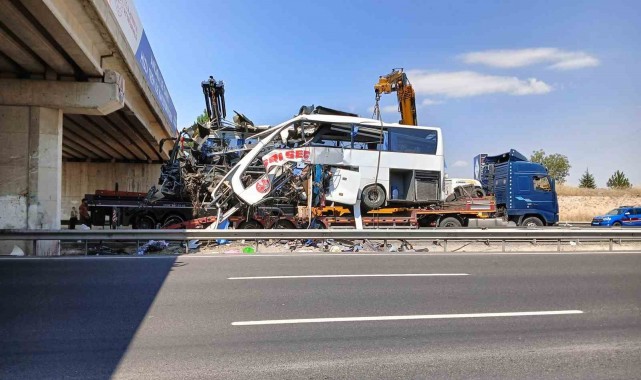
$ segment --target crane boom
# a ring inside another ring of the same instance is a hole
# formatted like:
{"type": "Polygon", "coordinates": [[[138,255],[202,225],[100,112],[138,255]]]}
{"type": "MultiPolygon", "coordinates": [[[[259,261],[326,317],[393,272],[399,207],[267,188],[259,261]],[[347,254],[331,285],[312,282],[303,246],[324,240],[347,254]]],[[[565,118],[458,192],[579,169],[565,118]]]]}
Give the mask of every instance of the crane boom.
{"type": "Polygon", "coordinates": [[[402,68],[393,69],[393,70],[390,74],[379,77],[379,81],[374,86],[377,99],[378,100],[382,94],[388,94],[392,92],[396,92],[398,101],[399,109],[401,116],[400,124],[409,125],[418,125],[416,112],[415,93],[412,86],[402,68]]]}

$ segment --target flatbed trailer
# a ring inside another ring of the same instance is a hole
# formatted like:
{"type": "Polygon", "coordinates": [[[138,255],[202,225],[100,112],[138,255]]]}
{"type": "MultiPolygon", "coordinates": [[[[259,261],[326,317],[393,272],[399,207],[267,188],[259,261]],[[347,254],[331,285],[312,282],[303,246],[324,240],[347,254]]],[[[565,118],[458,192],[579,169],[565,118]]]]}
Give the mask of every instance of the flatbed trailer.
{"type": "MultiPolygon", "coordinates": [[[[438,208],[384,208],[371,211],[360,218],[364,228],[407,228],[414,229],[422,227],[465,227],[473,225],[477,226],[479,220],[493,219],[496,212],[496,206],[493,198],[489,197],[483,199],[477,198],[448,203],[438,208]]],[[[236,215],[228,218],[231,228],[250,229],[297,229],[318,228],[322,229],[335,228],[356,228],[356,219],[349,208],[338,206],[314,207],[310,212],[304,207],[300,207],[296,215],[278,215],[259,209],[250,217],[236,215]]],[[[216,216],[207,216],[166,226],[169,229],[183,229],[206,228],[217,221],[216,216]]]]}
{"type": "MultiPolygon", "coordinates": [[[[135,229],[153,229],[182,222],[194,218],[194,210],[192,202],[169,200],[164,199],[153,201],[146,201],[147,193],[104,190],[98,190],[93,194],[85,194],[93,225],[105,225],[107,219],[110,226],[131,226],[135,229]]],[[[200,213],[215,215],[215,211],[200,213]]]]}

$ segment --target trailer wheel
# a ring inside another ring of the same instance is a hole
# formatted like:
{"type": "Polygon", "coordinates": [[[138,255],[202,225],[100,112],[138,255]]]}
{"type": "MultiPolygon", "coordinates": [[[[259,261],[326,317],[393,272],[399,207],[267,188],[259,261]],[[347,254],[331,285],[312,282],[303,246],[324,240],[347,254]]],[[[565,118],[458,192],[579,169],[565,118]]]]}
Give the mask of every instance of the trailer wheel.
{"type": "Polygon", "coordinates": [[[254,220],[247,220],[249,221],[245,221],[239,224],[238,229],[263,229],[263,226],[258,222],[254,220]]]}
{"type": "Polygon", "coordinates": [[[170,215],[165,218],[163,223],[162,228],[176,224],[184,222],[184,220],[181,216],[177,215],[173,214],[175,215],[170,215]]]}
{"type": "Polygon", "coordinates": [[[155,229],[156,227],[156,222],[152,215],[144,214],[142,215],[138,215],[135,220],[134,229],[155,229]]]}
{"type": "Polygon", "coordinates": [[[443,219],[439,222],[439,227],[444,228],[461,228],[462,224],[460,220],[454,217],[447,217],[443,219]]]}
{"type": "Polygon", "coordinates": [[[283,219],[281,219],[276,222],[272,228],[277,229],[295,229],[297,228],[294,223],[289,220],[283,219]]]}
{"type": "Polygon", "coordinates": [[[527,217],[522,221],[521,225],[527,227],[536,227],[543,226],[543,222],[537,217],[527,217]]]}
{"type": "Polygon", "coordinates": [[[384,205],[385,201],[385,194],[384,190],[381,185],[377,184],[373,184],[365,187],[362,192],[361,200],[366,210],[370,210],[377,209],[384,205]]]}

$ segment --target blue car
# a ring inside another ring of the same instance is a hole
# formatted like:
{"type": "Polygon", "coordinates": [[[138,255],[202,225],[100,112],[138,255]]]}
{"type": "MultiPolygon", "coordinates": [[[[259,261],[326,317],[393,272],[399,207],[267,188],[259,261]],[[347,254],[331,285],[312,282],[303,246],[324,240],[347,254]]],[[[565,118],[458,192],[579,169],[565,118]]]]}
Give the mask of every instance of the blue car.
{"type": "Polygon", "coordinates": [[[631,227],[636,226],[641,227],[641,206],[621,206],[610,211],[604,215],[594,217],[591,223],[592,226],[607,226],[611,227],[614,226],[631,227]]]}

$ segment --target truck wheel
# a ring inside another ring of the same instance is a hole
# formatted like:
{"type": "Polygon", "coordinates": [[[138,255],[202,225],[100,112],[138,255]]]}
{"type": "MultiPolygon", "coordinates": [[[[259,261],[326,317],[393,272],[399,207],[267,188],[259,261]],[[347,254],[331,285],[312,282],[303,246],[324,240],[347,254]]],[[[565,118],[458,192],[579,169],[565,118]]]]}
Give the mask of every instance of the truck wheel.
{"type": "Polygon", "coordinates": [[[537,217],[527,217],[522,221],[521,225],[527,227],[538,227],[543,226],[543,222],[537,217]]]}
{"type": "Polygon", "coordinates": [[[439,227],[444,228],[460,228],[462,227],[462,223],[457,218],[453,217],[447,217],[443,219],[439,222],[439,227]]]}
{"type": "Polygon", "coordinates": [[[384,205],[385,201],[385,194],[384,190],[381,185],[377,184],[373,184],[365,187],[362,192],[361,196],[362,202],[366,210],[377,209],[384,205]]]}
{"type": "Polygon", "coordinates": [[[156,222],[152,215],[140,215],[136,217],[135,222],[135,229],[155,229],[156,227],[156,222]]]}

